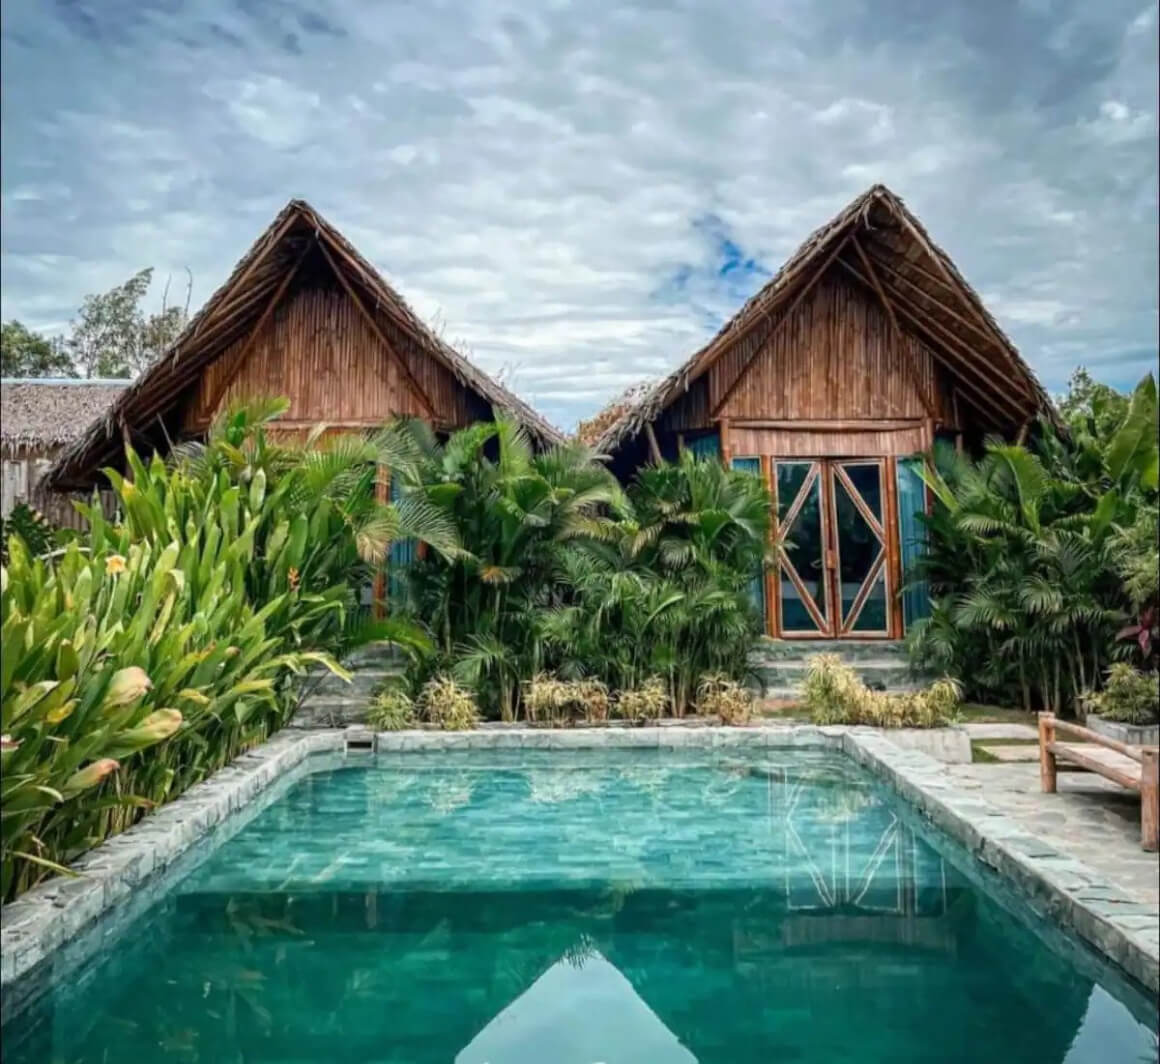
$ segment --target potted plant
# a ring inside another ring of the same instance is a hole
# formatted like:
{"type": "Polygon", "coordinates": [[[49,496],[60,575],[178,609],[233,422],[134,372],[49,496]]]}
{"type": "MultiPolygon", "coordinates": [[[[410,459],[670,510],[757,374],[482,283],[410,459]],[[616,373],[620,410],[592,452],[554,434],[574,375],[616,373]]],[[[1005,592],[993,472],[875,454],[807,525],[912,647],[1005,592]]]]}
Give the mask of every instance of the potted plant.
{"type": "Polygon", "coordinates": [[[1155,672],[1138,671],[1127,663],[1117,663],[1109,670],[1106,685],[1101,692],[1087,692],[1082,699],[1087,713],[1086,724],[1088,728],[1104,736],[1135,745],[1157,745],[1160,741],[1160,676],[1155,672]]]}

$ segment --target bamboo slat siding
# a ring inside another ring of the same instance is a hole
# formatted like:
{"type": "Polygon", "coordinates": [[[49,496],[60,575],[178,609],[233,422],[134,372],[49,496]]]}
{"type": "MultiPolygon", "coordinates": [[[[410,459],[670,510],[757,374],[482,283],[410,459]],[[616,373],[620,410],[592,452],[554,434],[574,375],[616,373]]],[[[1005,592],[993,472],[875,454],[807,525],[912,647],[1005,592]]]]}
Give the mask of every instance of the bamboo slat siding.
{"type": "Polygon", "coordinates": [[[877,431],[758,429],[731,427],[731,443],[734,456],[769,456],[775,458],[791,458],[908,456],[922,451],[926,447],[924,425],[917,423],[911,428],[877,431]]]}
{"type": "MultiPolygon", "coordinates": [[[[386,350],[344,292],[336,287],[304,287],[279,306],[253,342],[242,366],[236,363],[249,338],[240,338],[200,376],[184,427],[188,431],[202,431],[222,406],[245,397],[281,395],[291,399],[287,422],[376,425],[393,415],[425,416],[424,405],[405,379],[396,356],[386,350]]],[[[434,407],[439,423],[462,425],[480,415],[451,374],[429,357],[411,357],[406,364],[434,407]]]]}
{"type": "MultiPolygon", "coordinates": [[[[72,505],[73,498],[88,503],[91,496],[84,494],[68,494],[47,491],[40,482],[52,465],[59,448],[50,450],[21,449],[16,451],[5,449],[0,463],[0,516],[7,517],[18,503],[24,502],[41,513],[53,525],[81,530],[88,525],[72,505]]],[[[100,500],[105,514],[111,517],[116,511],[116,496],[110,491],[101,491],[100,500]]]]}
{"type": "MultiPolygon", "coordinates": [[[[752,361],[719,414],[731,418],[870,419],[925,418],[930,404],[937,420],[951,419],[930,350],[913,334],[895,334],[884,311],[852,283],[833,273],[823,278],[752,361]]],[[[708,407],[716,409],[752,355],[752,344],[743,340],[722,355],[708,374],[708,407]]]]}

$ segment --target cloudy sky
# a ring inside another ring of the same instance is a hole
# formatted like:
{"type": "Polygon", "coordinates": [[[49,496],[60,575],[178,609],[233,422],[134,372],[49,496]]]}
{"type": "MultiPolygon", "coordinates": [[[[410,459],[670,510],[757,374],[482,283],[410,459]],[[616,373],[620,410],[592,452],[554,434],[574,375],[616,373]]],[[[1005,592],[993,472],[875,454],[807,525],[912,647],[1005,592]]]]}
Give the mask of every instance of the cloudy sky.
{"type": "Polygon", "coordinates": [[[1124,386],[1157,362],[1157,6],[1138,0],[894,0],[729,0],[574,0],[372,3],[354,0],[5,0],[2,47],[2,314],[50,332],[64,328],[85,293],[107,289],[148,264],[183,288],[185,266],[194,273],[193,306],[203,302],[288,197],[306,197],[348,236],[441,334],[566,427],[633,381],[665,373],[704,341],[810,232],[873,182],[885,182],[903,197],[952,256],[1053,391],[1077,362],[1124,386]]]}

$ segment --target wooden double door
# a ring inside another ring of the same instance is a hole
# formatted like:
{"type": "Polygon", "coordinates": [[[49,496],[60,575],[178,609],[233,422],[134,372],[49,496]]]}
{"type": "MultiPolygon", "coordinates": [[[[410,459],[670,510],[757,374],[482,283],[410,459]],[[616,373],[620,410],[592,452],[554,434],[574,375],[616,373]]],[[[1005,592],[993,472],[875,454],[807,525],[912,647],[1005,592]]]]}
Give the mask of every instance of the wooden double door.
{"type": "Polygon", "coordinates": [[[899,635],[894,591],[897,542],[897,513],[893,461],[887,458],[831,459],[774,459],[770,463],[776,563],[770,583],[769,619],[772,635],[790,638],[889,638],[899,635]]]}

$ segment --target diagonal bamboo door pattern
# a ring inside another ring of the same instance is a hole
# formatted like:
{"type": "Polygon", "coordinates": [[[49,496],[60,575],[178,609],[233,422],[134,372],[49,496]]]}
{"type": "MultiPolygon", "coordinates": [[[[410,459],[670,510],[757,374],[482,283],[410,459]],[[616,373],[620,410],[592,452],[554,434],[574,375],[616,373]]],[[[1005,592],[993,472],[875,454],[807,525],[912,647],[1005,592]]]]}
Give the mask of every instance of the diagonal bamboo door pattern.
{"type": "Polygon", "coordinates": [[[772,635],[793,638],[888,637],[894,609],[888,551],[889,530],[894,519],[892,494],[888,491],[887,464],[883,459],[837,460],[833,459],[773,461],[775,572],[772,635]]]}

